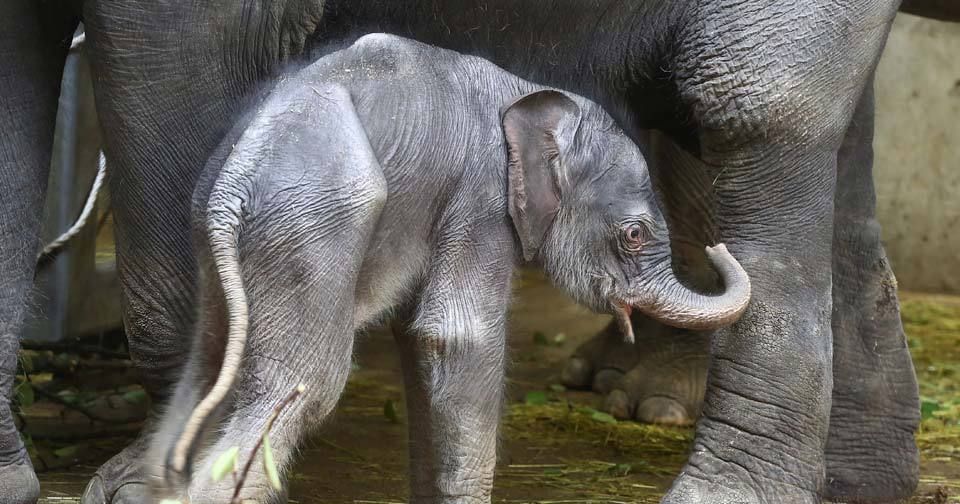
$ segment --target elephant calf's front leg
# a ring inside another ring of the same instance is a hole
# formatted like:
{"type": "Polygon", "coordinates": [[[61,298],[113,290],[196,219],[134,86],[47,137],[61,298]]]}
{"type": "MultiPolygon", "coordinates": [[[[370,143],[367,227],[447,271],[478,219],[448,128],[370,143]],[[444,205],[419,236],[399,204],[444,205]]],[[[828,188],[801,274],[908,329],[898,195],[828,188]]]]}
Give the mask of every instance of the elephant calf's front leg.
{"type": "Polygon", "coordinates": [[[505,326],[511,264],[497,264],[481,268],[480,261],[496,261],[502,253],[473,253],[450,262],[458,265],[435,264],[434,271],[454,270],[454,278],[432,278],[419,308],[409,321],[399,324],[396,331],[402,359],[409,411],[410,468],[411,503],[490,503],[496,459],[497,431],[502,409],[505,359],[505,326]]]}

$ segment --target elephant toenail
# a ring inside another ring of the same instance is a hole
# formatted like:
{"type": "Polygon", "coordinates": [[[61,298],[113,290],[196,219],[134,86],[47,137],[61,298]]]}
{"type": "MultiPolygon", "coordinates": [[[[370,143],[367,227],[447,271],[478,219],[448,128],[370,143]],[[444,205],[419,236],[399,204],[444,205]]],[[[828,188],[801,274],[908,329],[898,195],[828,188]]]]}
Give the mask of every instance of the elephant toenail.
{"type": "Polygon", "coordinates": [[[105,504],[107,503],[102,481],[99,476],[95,475],[88,483],[83,493],[81,500],[81,504],[105,504]]]}
{"type": "Polygon", "coordinates": [[[621,390],[613,390],[606,397],[604,405],[604,410],[619,420],[626,420],[631,418],[630,403],[629,398],[625,392],[621,390]]]}
{"type": "Polygon", "coordinates": [[[133,504],[145,502],[149,502],[150,495],[148,487],[145,483],[139,482],[127,482],[120,487],[114,495],[111,504],[133,504]]]}
{"type": "Polygon", "coordinates": [[[561,381],[565,386],[573,388],[587,388],[591,383],[592,366],[587,360],[581,357],[571,357],[561,373],[561,381]]]}
{"type": "Polygon", "coordinates": [[[608,369],[604,369],[597,372],[594,377],[592,385],[592,390],[597,393],[602,394],[608,394],[622,379],[624,374],[621,370],[608,369]]]}
{"type": "Polygon", "coordinates": [[[671,398],[660,396],[654,396],[644,400],[637,406],[636,417],[637,421],[666,425],[683,426],[692,425],[693,421],[686,409],[677,401],[671,398]]]}

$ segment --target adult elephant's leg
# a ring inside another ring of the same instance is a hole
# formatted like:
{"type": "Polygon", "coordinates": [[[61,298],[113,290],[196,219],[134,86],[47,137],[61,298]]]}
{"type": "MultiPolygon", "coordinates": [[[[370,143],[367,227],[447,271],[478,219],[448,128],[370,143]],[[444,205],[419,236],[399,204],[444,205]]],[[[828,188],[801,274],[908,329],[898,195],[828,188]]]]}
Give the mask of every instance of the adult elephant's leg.
{"type": "Polygon", "coordinates": [[[68,11],[55,12],[52,8],[63,6],[27,0],[4,2],[0,23],[0,504],[18,504],[35,502],[39,496],[39,486],[28,456],[15,426],[10,406],[16,369],[19,338],[26,308],[26,297],[31,292],[36,255],[39,249],[39,232],[52,148],[62,71],[72,32],[76,25],[75,15],[68,11]]]}
{"type": "MultiPolygon", "coordinates": [[[[85,2],[84,17],[93,67],[98,77],[95,84],[98,112],[105,134],[107,155],[113,168],[110,186],[114,207],[119,273],[122,286],[125,324],[132,356],[156,405],[164,402],[183,361],[194,310],[195,266],[188,227],[192,192],[206,160],[234,122],[246,96],[254,90],[262,77],[280,69],[285,58],[297,52],[319,16],[318,3],[307,0],[269,3],[224,1],[164,3],[121,0],[110,2],[85,2]]],[[[140,465],[148,444],[141,438],[101,467],[86,489],[83,503],[147,502],[144,474],[140,465]]]]}
{"type": "Polygon", "coordinates": [[[896,502],[912,494],[918,482],[918,453],[913,435],[919,424],[919,404],[916,378],[900,319],[896,282],[880,240],[880,227],[875,218],[875,194],[872,175],[873,92],[871,84],[865,91],[839,151],[834,223],[833,287],[834,382],[829,435],[826,452],[827,474],[826,497],[845,502],[896,502]]]}
{"type": "MultiPolygon", "coordinates": [[[[169,51],[172,58],[182,56],[171,48],[171,42],[160,37],[147,20],[126,12],[121,24],[111,16],[123,14],[115,4],[109,11],[105,5],[88,2],[84,17],[91,60],[97,77],[95,88],[98,113],[105,136],[105,149],[111,165],[110,188],[114,211],[118,269],[122,292],[124,323],[132,359],[155,406],[163,405],[185,357],[193,314],[192,305],[196,268],[189,237],[189,208],[195,181],[202,166],[204,149],[215,141],[211,138],[198,139],[195,123],[183,110],[194,99],[192,91],[170,92],[177,87],[176,75],[190,67],[155,63],[149,56],[169,51]]],[[[141,465],[148,447],[146,436],[142,435],[99,468],[84,490],[83,504],[150,502],[141,465]]],[[[206,110],[196,103],[197,110],[206,110]]]]}
{"type": "Polygon", "coordinates": [[[881,50],[896,5],[869,0],[810,10],[793,3],[775,14],[770,6],[706,6],[689,22],[675,66],[679,91],[700,130],[700,158],[715,172],[716,220],[720,236],[752,277],[753,295],[750,307],[737,324],[714,333],[703,409],[690,459],[664,499],[665,503],[819,503],[825,484],[825,455],[833,385],[832,298],[833,210],[837,155],[852,114],[881,50]]]}
{"type": "Polygon", "coordinates": [[[823,479],[823,445],[826,439],[831,390],[830,265],[835,154],[830,150],[795,148],[785,141],[783,146],[761,143],[710,158],[719,168],[716,190],[719,204],[718,222],[724,241],[750,275],[753,288],[752,304],[738,323],[713,335],[706,394],[694,446],[687,465],[663,501],[670,503],[817,503],[823,479]]]}

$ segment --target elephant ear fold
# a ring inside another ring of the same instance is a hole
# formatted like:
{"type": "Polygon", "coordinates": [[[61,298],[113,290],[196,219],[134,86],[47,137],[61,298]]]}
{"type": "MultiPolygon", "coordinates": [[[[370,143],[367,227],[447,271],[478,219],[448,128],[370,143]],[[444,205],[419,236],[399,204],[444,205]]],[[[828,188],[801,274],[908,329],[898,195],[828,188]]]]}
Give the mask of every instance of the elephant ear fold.
{"type": "Polygon", "coordinates": [[[504,107],[501,116],[508,152],[508,210],[521,243],[524,259],[530,261],[536,256],[559,209],[561,196],[560,180],[564,153],[569,153],[581,119],[581,109],[567,94],[551,90],[542,90],[525,95],[504,107]]]}

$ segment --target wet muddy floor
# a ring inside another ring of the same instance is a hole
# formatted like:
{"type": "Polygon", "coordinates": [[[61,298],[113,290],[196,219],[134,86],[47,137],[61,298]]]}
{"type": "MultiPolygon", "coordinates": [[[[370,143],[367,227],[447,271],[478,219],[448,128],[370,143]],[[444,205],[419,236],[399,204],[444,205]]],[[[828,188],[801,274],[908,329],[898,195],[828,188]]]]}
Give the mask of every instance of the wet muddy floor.
{"type": "MultiPolygon", "coordinates": [[[[590,502],[656,502],[682,465],[694,431],[688,428],[666,428],[616,421],[598,411],[600,398],[590,393],[568,391],[559,386],[558,373],[565,358],[580,343],[604,326],[608,318],[588,313],[528,273],[520,280],[512,318],[512,366],[509,377],[510,402],[505,419],[494,498],[495,502],[585,503],[590,502]]],[[[399,366],[390,337],[379,331],[362,338],[351,382],[334,418],[307,443],[291,481],[291,503],[403,503],[407,492],[404,406],[399,366]]],[[[904,294],[904,319],[921,382],[923,401],[923,430],[917,435],[923,455],[921,488],[912,503],[960,502],[960,298],[936,297],[904,294]]],[[[86,455],[78,466],[41,473],[44,503],[74,502],[97,464],[123,439],[82,442],[80,450],[86,455]]]]}

